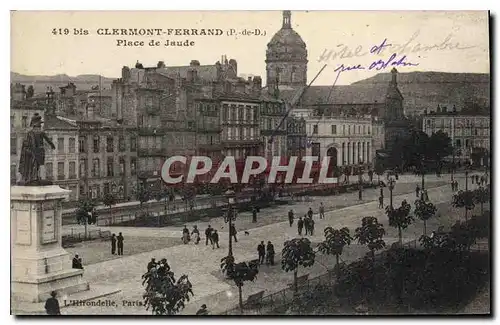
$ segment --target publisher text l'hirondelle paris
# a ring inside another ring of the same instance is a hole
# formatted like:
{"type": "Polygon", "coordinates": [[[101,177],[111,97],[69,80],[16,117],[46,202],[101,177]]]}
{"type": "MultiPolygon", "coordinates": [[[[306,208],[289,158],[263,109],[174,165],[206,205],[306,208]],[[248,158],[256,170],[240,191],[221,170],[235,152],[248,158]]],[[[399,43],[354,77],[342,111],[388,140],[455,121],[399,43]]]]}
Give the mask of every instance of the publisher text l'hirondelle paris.
{"type": "MultiPolygon", "coordinates": [[[[269,170],[266,158],[259,156],[250,156],[246,157],[241,179],[239,180],[236,166],[236,162],[233,156],[226,156],[211,178],[210,183],[217,183],[223,178],[229,179],[230,183],[234,184],[238,183],[242,184],[249,183],[250,176],[256,176],[263,173],[268,174],[267,183],[272,184],[276,182],[276,177],[278,172],[285,174],[285,183],[291,183],[295,174],[298,157],[294,156],[288,157],[288,165],[281,164],[282,160],[280,156],[273,157],[269,170]]],[[[163,181],[168,184],[177,184],[181,182],[190,183],[194,183],[197,176],[205,175],[212,170],[213,163],[210,157],[204,156],[191,156],[188,163],[188,158],[184,156],[174,156],[167,159],[163,164],[161,174],[163,181]],[[185,172],[181,175],[171,172],[171,166],[180,164],[184,165],[189,164],[186,176],[185,172]]],[[[297,177],[296,182],[300,184],[308,184],[313,183],[313,178],[310,177],[313,163],[318,161],[318,157],[314,156],[301,156],[302,173],[301,177],[297,177]]],[[[327,177],[331,157],[326,156],[321,160],[319,177],[317,179],[317,183],[324,184],[332,184],[337,183],[337,178],[327,177]]]]}

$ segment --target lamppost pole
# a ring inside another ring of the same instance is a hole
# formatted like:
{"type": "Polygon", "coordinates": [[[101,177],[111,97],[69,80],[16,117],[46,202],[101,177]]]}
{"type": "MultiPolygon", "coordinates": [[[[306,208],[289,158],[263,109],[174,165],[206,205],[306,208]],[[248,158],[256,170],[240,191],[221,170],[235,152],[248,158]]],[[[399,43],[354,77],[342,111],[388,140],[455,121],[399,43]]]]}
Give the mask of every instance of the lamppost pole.
{"type": "Polygon", "coordinates": [[[393,207],[393,192],[395,185],[395,179],[391,177],[388,181],[388,185],[390,193],[390,204],[391,210],[393,207]]]}
{"type": "Polygon", "coordinates": [[[232,235],[231,231],[233,224],[232,222],[236,219],[236,213],[234,213],[233,206],[235,193],[233,190],[229,189],[229,190],[225,192],[225,195],[228,199],[228,203],[227,212],[224,216],[224,220],[226,224],[227,222],[229,226],[229,249],[228,256],[233,256],[232,245],[232,235]]]}
{"type": "Polygon", "coordinates": [[[358,176],[359,188],[359,200],[362,200],[362,193],[363,188],[362,171],[363,173],[362,166],[363,163],[360,159],[359,164],[358,176]]]}

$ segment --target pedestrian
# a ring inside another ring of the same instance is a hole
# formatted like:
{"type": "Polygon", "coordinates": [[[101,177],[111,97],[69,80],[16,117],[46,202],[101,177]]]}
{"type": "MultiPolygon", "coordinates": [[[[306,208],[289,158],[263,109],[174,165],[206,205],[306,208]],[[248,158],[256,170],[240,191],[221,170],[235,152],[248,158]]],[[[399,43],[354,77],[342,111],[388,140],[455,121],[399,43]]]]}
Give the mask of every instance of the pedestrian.
{"type": "Polygon", "coordinates": [[[254,207],[252,209],[252,222],[255,223],[257,222],[257,209],[258,208],[254,207]]]}
{"type": "Polygon", "coordinates": [[[77,269],[83,269],[82,260],[79,256],[80,255],[76,254],[73,259],[72,262],[72,268],[77,269]]]}
{"type": "Polygon", "coordinates": [[[116,236],[113,232],[111,239],[111,252],[113,256],[116,252],[116,245],[117,241],[116,236]]]}
{"type": "Polygon", "coordinates": [[[200,239],[200,235],[199,231],[196,224],[195,226],[194,224],[193,229],[191,233],[192,238],[193,236],[193,240],[196,245],[199,243],[200,239]]]}
{"type": "Polygon", "coordinates": [[[325,209],[322,202],[321,201],[319,209],[320,219],[323,219],[325,216],[325,209]]]}
{"type": "Polygon", "coordinates": [[[383,197],[381,196],[379,196],[379,208],[383,209],[384,206],[383,201],[383,197]]]}
{"type": "Polygon", "coordinates": [[[124,238],[121,231],[120,233],[119,231],[119,235],[117,237],[117,241],[118,255],[123,255],[123,252],[124,238]]]}
{"type": "Polygon", "coordinates": [[[416,187],[416,197],[418,198],[420,195],[420,188],[418,184],[416,187]]]}
{"type": "Polygon", "coordinates": [[[265,247],[264,241],[260,241],[262,242],[258,245],[257,250],[258,250],[259,262],[262,265],[264,263],[265,257],[266,254],[264,253],[266,252],[265,247]]]}
{"type": "Polygon", "coordinates": [[[211,235],[212,247],[214,250],[215,248],[216,245],[218,249],[219,247],[219,236],[217,230],[214,229],[211,235]]]}
{"type": "Polygon", "coordinates": [[[196,313],[197,317],[199,314],[200,316],[203,315],[207,315],[209,314],[207,308],[206,304],[203,304],[201,307],[196,313]]]}
{"type": "Polygon", "coordinates": [[[271,241],[268,241],[267,248],[266,247],[267,255],[267,263],[273,266],[274,264],[274,259],[275,253],[273,243],[272,245],[271,241]]]}
{"type": "Polygon", "coordinates": [[[314,229],[315,221],[312,219],[310,219],[309,226],[309,234],[312,236],[314,233],[314,229]]]}
{"type": "Polygon", "coordinates": [[[312,219],[313,215],[313,212],[311,207],[310,207],[307,213],[307,216],[312,219]]]}
{"type": "Polygon", "coordinates": [[[186,225],[185,224],[182,232],[182,240],[184,244],[187,244],[190,240],[190,235],[189,230],[188,230],[186,225]]]}
{"type": "Polygon", "coordinates": [[[150,262],[149,262],[147,266],[147,270],[148,272],[152,269],[156,267],[157,264],[156,263],[155,258],[152,258],[150,262]]]}
{"type": "Polygon", "coordinates": [[[303,217],[299,217],[298,224],[297,222],[298,229],[298,233],[300,237],[302,235],[302,231],[304,226],[304,222],[302,218],[303,217]]]}
{"type": "Polygon", "coordinates": [[[212,239],[212,235],[213,229],[210,224],[209,226],[208,224],[208,229],[207,227],[205,231],[206,241],[206,245],[208,245],[209,240],[212,245],[213,245],[212,239]]]}
{"type": "Polygon", "coordinates": [[[231,224],[230,231],[230,236],[233,237],[235,242],[238,242],[237,237],[236,238],[237,231],[234,224],[231,224]]]}
{"type": "Polygon", "coordinates": [[[60,308],[58,300],[56,297],[57,295],[56,291],[52,291],[50,295],[52,296],[46,300],[44,308],[45,308],[47,315],[60,315],[60,308]]]}
{"type": "Polygon", "coordinates": [[[309,233],[310,225],[310,221],[311,219],[307,217],[307,214],[304,218],[304,223],[305,233],[306,237],[309,233]]]}
{"type": "Polygon", "coordinates": [[[429,201],[428,191],[426,190],[424,190],[424,193],[425,201],[429,201]]]}
{"type": "Polygon", "coordinates": [[[457,180],[455,180],[455,191],[459,191],[458,190],[459,185],[457,180]]]}
{"type": "Polygon", "coordinates": [[[383,199],[384,195],[383,188],[381,185],[380,190],[380,195],[383,199]]]}
{"type": "Polygon", "coordinates": [[[290,209],[290,210],[288,213],[289,224],[291,228],[292,227],[294,220],[294,214],[292,209],[290,209]]]}

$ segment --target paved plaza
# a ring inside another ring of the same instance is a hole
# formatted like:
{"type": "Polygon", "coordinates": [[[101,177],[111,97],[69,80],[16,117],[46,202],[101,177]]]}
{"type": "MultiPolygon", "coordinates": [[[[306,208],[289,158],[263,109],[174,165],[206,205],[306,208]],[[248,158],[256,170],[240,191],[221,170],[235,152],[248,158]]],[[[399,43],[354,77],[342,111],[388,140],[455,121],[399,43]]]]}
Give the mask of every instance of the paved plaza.
{"type": "MultiPolygon", "coordinates": [[[[127,240],[125,239],[125,256],[85,266],[84,278],[93,286],[116,286],[122,292],[99,299],[115,301],[115,307],[80,306],[63,308],[62,313],[67,315],[86,314],[150,314],[142,304],[143,289],[141,276],[146,270],[146,265],[153,256],[157,259],[166,258],[176,275],[187,274],[193,285],[194,296],[181,314],[193,314],[204,302],[212,314],[237,306],[238,299],[237,289],[231,281],[225,280],[220,271],[220,259],[227,255],[227,239],[226,224],[220,219],[209,221],[215,229],[220,229],[221,247],[214,250],[203,241],[198,245],[193,244],[183,245],[180,240],[181,228],[175,227],[157,228],[99,227],[103,230],[109,230],[115,233],[122,232],[125,237],[144,238],[155,238],[161,246],[161,239],[165,237],[165,247],[150,251],[135,254],[127,249],[127,240]],[[177,245],[167,243],[178,239],[177,245]]],[[[273,242],[277,253],[275,266],[262,266],[255,282],[245,284],[243,288],[244,300],[250,294],[263,290],[268,294],[278,291],[286,287],[292,282],[293,274],[282,271],[279,264],[283,241],[298,237],[296,225],[289,227],[286,214],[291,207],[297,214],[306,212],[310,205],[316,213],[320,202],[324,203],[328,210],[324,220],[315,214],[315,235],[309,237],[313,243],[318,243],[324,239],[323,230],[326,226],[338,227],[348,227],[352,234],[363,216],[375,216],[383,223],[386,230],[385,240],[388,246],[397,241],[397,230],[389,226],[383,209],[378,209],[378,189],[364,191],[364,200],[360,203],[357,192],[328,197],[312,198],[312,202],[304,202],[262,210],[258,218],[263,219],[270,215],[280,215],[283,219],[274,218],[277,222],[264,225],[250,223],[250,213],[241,213],[236,222],[238,230],[248,229],[249,235],[245,236],[242,230],[238,234],[238,242],[232,245],[236,261],[248,261],[256,258],[256,247],[261,240],[273,242]]],[[[452,195],[448,174],[440,178],[433,176],[426,177],[429,197],[432,202],[438,205],[438,214],[443,215],[428,222],[428,231],[435,229],[440,225],[449,226],[459,218],[463,218],[463,211],[449,207],[452,195]]],[[[404,176],[396,185],[394,205],[399,205],[404,198],[413,205],[415,198],[414,188],[420,178],[413,176],[404,176]]],[[[316,264],[308,269],[299,268],[299,275],[308,273],[310,277],[322,274],[335,263],[335,258],[318,254],[316,264]]],[[[352,261],[361,257],[369,251],[366,247],[354,243],[346,248],[341,258],[345,261],[352,261]]],[[[402,233],[405,241],[417,239],[423,233],[423,223],[419,219],[402,233]]],[[[201,231],[205,229],[207,222],[196,222],[201,231]]],[[[389,203],[389,191],[385,188],[385,204],[389,203]]],[[[462,189],[464,185],[463,175],[457,177],[462,189]]]]}

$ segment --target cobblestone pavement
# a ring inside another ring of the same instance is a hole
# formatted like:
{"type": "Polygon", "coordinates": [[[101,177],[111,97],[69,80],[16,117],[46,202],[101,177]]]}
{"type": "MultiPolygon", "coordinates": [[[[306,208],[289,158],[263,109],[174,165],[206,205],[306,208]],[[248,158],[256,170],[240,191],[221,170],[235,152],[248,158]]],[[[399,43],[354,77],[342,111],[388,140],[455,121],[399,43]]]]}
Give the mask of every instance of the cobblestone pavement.
{"type": "MultiPolygon", "coordinates": [[[[189,275],[195,294],[182,313],[193,314],[202,303],[206,303],[213,314],[235,306],[237,302],[237,290],[233,284],[222,277],[220,273],[220,259],[227,254],[227,232],[221,231],[221,248],[213,250],[210,246],[200,245],[179,245],[150,252],[138,254],[91,265],[86,268],[84,277],[92,285],[112,285],[123,289],[120,293],[103,298],[116,301],[116,307],[67,307],[62,310],[63,314],[149,314],[141,304],[143,291],[141,276],[146,270],[146,265],[150,258],[167,258],[177,276],[184,273],[189,275]]],[[[257,244],[262,240],[270,240],[274,243],[277,254],[277,264],[273,267],[263,265],[256,281],[252,283],[245,283],[243,290],[244,299],[250,294],[263,290],[267,293],[275,292],[287,286],[292,280],[293,276],[281,270],[279,264],[279,257],[284,241],[297,237],[296,227],[289,228],[287,221],[251,229],[248,236],[241,235],[233,250],[237,261],[247,261],[255,258],[257,244]]],[[[378,208],[378,202],[374,201],[366,203],[326,212],[325,219],[320,219],[315,214],[316,233],[310,237],[315,244],[323,240],[323,229],[328,225],[336,228],[345,226],[354,231],[363,216],[376,216],[386,227],[385,241],[389,245],[397,240],[397,230],[389,227],[383,210],[378,208]]],[[[161,228],[163,229],[113,227],[114,232],[124,231],[124,235],[149,237],[154,236],[166,236],[178,232],[178,228],[161,228]]],[[[299,275],[309,273],[311,277],[325,272],[325,268],[333,266],[334,258],[318,255],[318,261],[311,269],[299,270],[299,275]]],[[[431,201],[436,204],[449,202],[452,194],[449,185],[427,190],[431,201]]],[[[364,255],[367,249],[356,244],[347,247],[341,258],[345,261],[352,261],[364,255]]],[[[416,239],[422,232],[423,226],[421,221],[417,221],[403,232],[406,241],[416,239]]],[[[404,198],[413,204],[416,194],[412,193],[394,196],[394,204],[398,205],[404,198]]],[[[428,229],[434,229],[439,225],[453,221],[437,218],[428,222],[428,229]]],[[[440,204],[440,212],[444,209],[449,213],[449,204],[440,204]]],[[[334,201],[342,197],[328,197],[328,200],[334,201]]],[[[357,197],[357,192],[349,195],[357,197]]],[[[463,214],[456,212],[457,217],[463,214]]],[[[287,211],[288,207],[282,207],[287,211]]]]}

